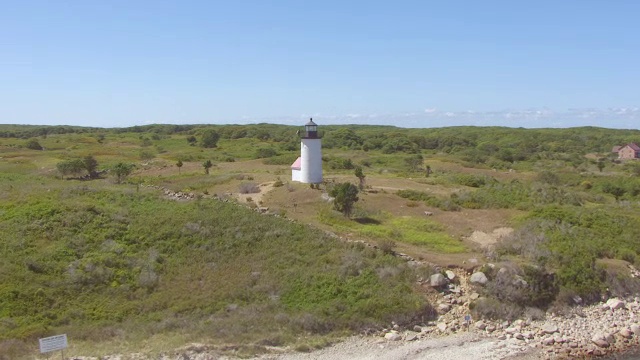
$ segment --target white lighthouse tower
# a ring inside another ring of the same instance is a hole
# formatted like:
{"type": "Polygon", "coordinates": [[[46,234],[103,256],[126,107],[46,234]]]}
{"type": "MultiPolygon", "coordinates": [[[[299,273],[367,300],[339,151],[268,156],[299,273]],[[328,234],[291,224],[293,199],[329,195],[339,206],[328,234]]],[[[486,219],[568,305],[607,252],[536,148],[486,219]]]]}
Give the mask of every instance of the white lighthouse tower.
{"type": "Polygon", "coordinates": [[[301,133],[301,156],[291,165],[292,173],[292,181],[296,181],[304,183],[318,184],[323,182],[322,171],[322,161],[321,138],[318,132],[316,125],[311,118],[310,121],[305,125],[305,129],[303,133],[301,133]]]}

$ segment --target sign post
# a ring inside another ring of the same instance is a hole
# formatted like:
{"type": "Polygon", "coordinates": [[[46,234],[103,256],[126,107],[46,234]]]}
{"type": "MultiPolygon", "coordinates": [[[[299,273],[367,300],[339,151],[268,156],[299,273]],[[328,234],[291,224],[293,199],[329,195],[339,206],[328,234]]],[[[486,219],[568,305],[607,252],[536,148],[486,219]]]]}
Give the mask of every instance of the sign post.
{"type": "Polygon", "coordinates": [[[40,353],[45,353],[54,351],[61,350],[61,355],[63,360],[64,360],[64,349],[68,347],[67,334],[63,334],[61,335],[57,335],[45,338],[39,338],[40,353]]]}

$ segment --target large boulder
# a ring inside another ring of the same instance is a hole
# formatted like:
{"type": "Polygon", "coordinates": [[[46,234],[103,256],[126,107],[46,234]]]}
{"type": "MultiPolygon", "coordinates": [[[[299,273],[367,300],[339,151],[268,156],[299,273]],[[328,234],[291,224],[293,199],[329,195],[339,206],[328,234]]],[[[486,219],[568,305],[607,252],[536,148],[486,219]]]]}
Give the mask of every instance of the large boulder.
{"type": "Polygon", "coordinates": [[[615,310],[625,308],[626,305],[624,301],[621,300],[616,298],[611,298],[613,299],[609,299],[606,304],[611,310],[615,310]]]}
{"type": "Polygon", "coordinates": [[[384,338],[391,341],[398,341],[402,339],[402,336],[398,333],[394,331],[392,331],[385,334],[384,338]]]}
{"type": "Polygon", "coordinates": [[[444,275],[443,275],[439,273],[431,275],[430,280],[430,285],[433,287],[439,287],[443,286],[447,284],[447,280],[444,275]]]}
{"type": "Polygon", "coordinates": [[[484,285],[488,282],[488,278],[486,276],[483,272],[476,272],[472,274],[469,280],[471,283],[475,284],[484,285]]]}
{"type": "Polygon", "coordinates": [[[610,344],[609,343],[606,339],[604,335],[605,334],[597,333],[592,338],[592,342],[596,345],[601,348],[605,348],[609,347],[610,344]]]}
{"type": "Polygon", "coordinates": [[[640,325],[636,324],[632,324],[630,327],[630,329],[634,334],[639,335],[640,335],[640,325]]]}

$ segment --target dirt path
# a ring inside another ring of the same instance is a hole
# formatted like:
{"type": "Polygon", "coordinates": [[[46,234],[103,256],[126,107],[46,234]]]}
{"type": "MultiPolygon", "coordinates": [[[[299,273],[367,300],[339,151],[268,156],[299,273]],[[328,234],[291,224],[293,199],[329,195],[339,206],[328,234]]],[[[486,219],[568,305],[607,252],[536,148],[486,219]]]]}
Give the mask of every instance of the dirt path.
{"type": "Polygon", "coordinates": [[[474,360],[516,358],[521,359],[532,359],[539,358],[534,354],[521,352],[521,347],[505,345],[472,333],[462,333],[443,337],[409,342],[402,341],[398,342],[389,341],[382,338],[366,337],[353,337],[329,347],[309,353],[289,353],[264,355],[254,360],[327,360],[342,359],[365,360],[398,360],[402,359],[411,360],[423,359],[446,360],[474,360]]]}
{"type": "Polygon", "coordinates": [[[260,193],[239,194],[237,195],[240,202],[246,202],[250,198],[255,204],[259,204],[263,201],[263,197],[270,191],[274,189],[274,185],[275,181],[267,182],[259,184],[260,193]]]}
{"type": "Polygon", "coordinates": [[[514,229],[507,227],[502,227],[494,229],[492,232],[486,232],[475,230],[468,238],[469,240],[474,242],[478,244],[484,248],[493,245],[503,238],[513,233],[514,229]]]}

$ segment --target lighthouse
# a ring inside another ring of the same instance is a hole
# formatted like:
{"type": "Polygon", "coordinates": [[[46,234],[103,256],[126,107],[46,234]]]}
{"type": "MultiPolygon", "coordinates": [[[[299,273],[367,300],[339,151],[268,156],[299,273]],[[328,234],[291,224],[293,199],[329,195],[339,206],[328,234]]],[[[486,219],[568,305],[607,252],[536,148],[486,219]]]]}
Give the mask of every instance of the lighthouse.
{"type": "Polygon", "coordinates": [[[321,138],[317,130],[317,126],[311,118],[305,126],[304,132],[300,133],[301,137],[301,150],[300,157],[291,165],[292,173],[292,181],[314,184],[322,183],[323,179],[322,174],[322,161],[321,138]]]}

